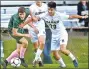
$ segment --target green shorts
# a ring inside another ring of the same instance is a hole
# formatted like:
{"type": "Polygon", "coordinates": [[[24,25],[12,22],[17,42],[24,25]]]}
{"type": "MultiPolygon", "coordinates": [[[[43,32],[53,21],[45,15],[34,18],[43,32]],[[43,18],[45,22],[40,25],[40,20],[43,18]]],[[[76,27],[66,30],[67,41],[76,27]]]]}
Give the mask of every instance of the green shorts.
{"type": "MultiPolygon", "coordinates": [[[[14,36],[12,34],[11,30],[9,30],[9,34],[16,40],[17,43],[22,44],[19,40],[24,37],[14,36]]],[[[24,29],[19,29],[19,31],[18,32],[23,34],[25,34],[26,32],[24,32],[25,31],[24,29]],[[22,31],[23,31],[23,32],[22,31]]]]}
{"type": "Polygon", "coordinates": [[[24,37],[12,36],[14,35],[10,34],[16,41],[17,43],[22,44],[19,40],[24,37]]]}

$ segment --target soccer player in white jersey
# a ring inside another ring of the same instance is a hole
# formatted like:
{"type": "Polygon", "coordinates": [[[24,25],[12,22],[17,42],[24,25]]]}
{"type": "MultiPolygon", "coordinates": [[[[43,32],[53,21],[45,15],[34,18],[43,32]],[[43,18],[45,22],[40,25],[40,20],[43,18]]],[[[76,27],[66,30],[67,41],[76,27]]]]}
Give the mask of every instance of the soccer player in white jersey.
{"type": "Polygon", "coordinates": [[[42,14],[37,17],[38,20],[43,19],[47,25],[48,25],[51,30],[52,34],[51,49],[56,60],[59,62],[61,67],[66,67],[65,62],[64,64],[63,60],[59,54],[59,50],[64,54],[70,57],[73,62],[74,66],[77,67],[78,67],[78,63],[77,60],[73,54],[67,49],[66,48],[68,40],[68,35],[66,30],[63,24],[63,20],[65,19],[72,18],[86,18],[89,16],[85,16],[73,15],[66,15],[62,13],[56,11],[56,3],[54,2],[49,2],[48,5],[48,12],[42,14]]]}
{"type": "MultiPolygon", "coordinates": [[[[39,61],[39,66],[42,66],[42,61],[40,56],[44,48],[44,44],[45,44],[45,38],[46,36],[45,36],[45,24],[43,20],[41,20],[37,22],[33,22],[33,24],[38,29],[39,33],[37,34],[34,31],[30,30],[30,33],[32,33],[32,37],[34,38],[32,40],[35,49],[35,54],[36,54],[34,61],[33,61],[33,67],[35,65],[35,62],[38,60],[39,61]],[[39,57],[38,56],[39,56],[39,57]],[[38,59],[39,58],[39,59],[38,59]]],[[[30,6],[30,9],[32,13],[32,16],[36,16],[42,13],[45,13],[47,11],[47,5],[43,3],[42,3],[42,1],[36,1],[35,3],[30,6]]],[[[34,19],[33,20],[34,21],[34,19]]]]}
{"type": "MultiPolygon", "coordinates": [[[[31,10],[32,14],[31,16],[33,17],[33,25],[32,25],[33,27],[31,27],[29,28],[29,31],[31,34],[33,38],[31,40],[33,43],[35,49],[35,54],[36,55],[34,61],[33,61],[33,66],[35,66],[36,65],[36,61],[38,61],[39,64],[39,66],[43,66],[43,64],[40,56],[44,48],[44,44],[45,44],[45,38],[46,36],[45,36],[45,23],[44,23],[44,20],[39,20],[39,21],[35,22],[35,20],[33,16],[38,16],[39,14],[44,13],[47,11],[47,5],[45,3],[42,3],[42,1],[36,1],[35,3],[30,6],[30,10],[31,10]],[[38,35],[37,33],[35,33],[36,31],[39,31],[38,35]],[[35,32],[34,31],[35,31],[35,32]]],[[[24,24],[28,23],[29,22],[29,18],[30,16],[29,15],[25,22],[24,22],[24,24]]],[[[24,25],[23,26],[24,26],[24,25]]],[[[30,25],[31,26],[31,25],[30,25]]]]}

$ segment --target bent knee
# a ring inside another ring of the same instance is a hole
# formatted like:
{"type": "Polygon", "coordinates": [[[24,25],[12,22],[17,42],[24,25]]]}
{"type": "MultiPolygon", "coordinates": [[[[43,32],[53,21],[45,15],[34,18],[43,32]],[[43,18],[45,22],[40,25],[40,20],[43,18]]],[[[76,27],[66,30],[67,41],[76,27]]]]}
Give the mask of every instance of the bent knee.
{"type": "Polygon", "coordinates": [[[24,41],[26,42],[22,42],[22,44],[23,48],[27,48],[28,46],[28,41],[24,41]]]}
{"type": "Polygon", "coordinates": [[[63,52],[66,50],[66,46],[65,45],[61,45],[60,47],[60,51],[63,52]]]}
{"type": "Polygon", "coordinates": [[[60,57],[58,53],[59,52],[53,52],[53,56],[55,60],[58,60],[60,57]]]}
{"type": "Polygon", "coordinates": [[[22,43],[25,44],[27,47],[28,45],[28,41],[26,41],[22,43]]]}
{"type": "Polygon", "coordinates": [[[39,43],[40,45],[44,45],[45,44],[44,41],[40,41],[39,43]]]}
{"type": "Polygon", "coordinates": [[[28,41],[25,41],[21,43],[25,46],[28,46],[28,41]]]}
{"type": "Polygon", "coordinates": [[[28,43],[27,39],[23,37],[23,39],[22,37],[19,41],[23,44],[28,45],[28,43]]]}
{"type": "Polygon", "coordinates": [[[40,36],[39,39],[39,44],[40,44],[44,45],[45,43],[45,37],[44,36],[40,36]]]}
{"type": "Polygon", "coordinates": [[[55,51],[53,51],[53,56],[56,56],[57,54],[57,52],[55,51]]]}
{"type": "Polygon", "coordinates": [[[62,52],[65,52],[66,48],[60,48],[61,53],[62,52]]]}

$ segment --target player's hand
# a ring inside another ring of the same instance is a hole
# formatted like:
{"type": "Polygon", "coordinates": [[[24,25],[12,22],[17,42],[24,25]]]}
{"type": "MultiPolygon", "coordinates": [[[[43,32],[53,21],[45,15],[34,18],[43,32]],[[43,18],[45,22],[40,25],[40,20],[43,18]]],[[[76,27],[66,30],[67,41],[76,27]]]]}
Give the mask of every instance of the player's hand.
{"type": "Polygon", "coordinates": [[[22,23],[18,26],[21,28],[25,27],[24,26],[24,24],[22,23]]]}
{"type": "Polygon", "coordinates": [[[84,19],[88,18],[87,14],[86,16],[82,16],[83,20],[84,19]]]}
{"type": "Polygon", "coordinates": [[[33,21],[33,22],[37,22],[38,20],[39,19],[35,16],[32,17],[33,21]]]}
{"type": "Polygon", "coordinates": [[[30,38],[32,38],[31,34],[26,34],[23,36],[30,38]]]}

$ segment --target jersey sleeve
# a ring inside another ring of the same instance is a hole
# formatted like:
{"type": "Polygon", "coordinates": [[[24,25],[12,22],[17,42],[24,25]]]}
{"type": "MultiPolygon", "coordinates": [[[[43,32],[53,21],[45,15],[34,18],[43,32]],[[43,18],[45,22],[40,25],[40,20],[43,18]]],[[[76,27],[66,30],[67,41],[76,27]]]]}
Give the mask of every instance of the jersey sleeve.
{"type": "Polygon", "coordinates": [[[32,13],[33,17],[35,15],[34,12],[34,8],[35,8],[32,4],[29,8],[32,13]]]}
{"type": "Polygon", "coordinates": [[[19,25],[18,20],[14,15],[10,18],[10,19],[8,27],[10,29],[14,28],[18,28],[18,23],[19,25]]]}
{"type": "Polygon", "coordinates": [[[62,20],[65,20],[69,18],[69,15],[62,13],[61,12],[60,16],[62,20]]]}
{"type": "Polygon", "coordinates": [[[46,13],[43,13],[37,16],[41,19],[45,19],[44,18],[46,15],[46,13]]]}

